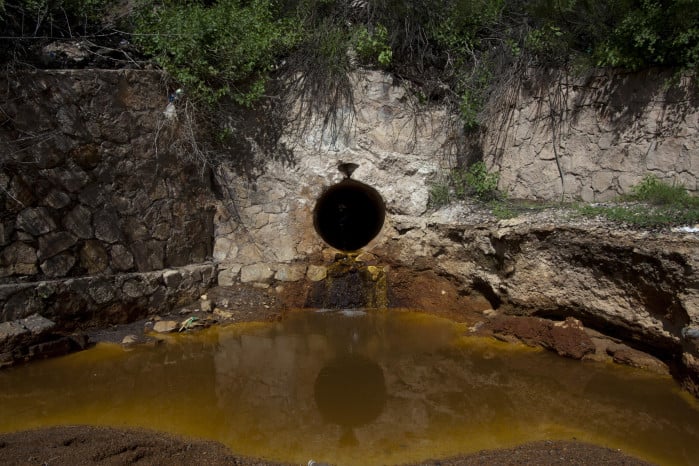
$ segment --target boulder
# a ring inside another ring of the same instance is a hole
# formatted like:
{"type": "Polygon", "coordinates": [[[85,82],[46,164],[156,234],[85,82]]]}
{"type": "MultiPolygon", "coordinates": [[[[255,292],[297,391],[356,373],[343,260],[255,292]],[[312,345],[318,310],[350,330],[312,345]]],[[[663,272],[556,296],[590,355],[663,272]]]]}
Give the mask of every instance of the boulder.
{"type": "Polygon", "coordinates": [[[156,322],[153,326],[153,331],[157,333],[170,333],[176,331],[179,327],[177,321],[166,320],[164,321],[160,321],[156,322]]]}
{"type": "Polygon", "coordinates": [[[47,208],[43,207],[39,207],[35,208],[28,208],[21,211],[18,215],[16,221],[16,228],[26,232],[34,236],[38,236],[47,233],[56,229],[56,225],[47,208]]]}
{"type": "Polygon", "coordinates": [[[67,252],[63,252],[48,259],[41,263],[40,267],[43,273],[48,277],[54,278],[59,277],[67,276],[70,271],[77,261],[74,256],[67,252]]]}
{"type": "Polygon", "coordinates": [[[52,232],[42,236],[39,239],[39,243],[38,260],[44,260],[49,258],[72,247],[77,242],[77,238],[71,234],[65,231],[60,231],[56,232],[52,232]]]}
{"type": "Polygon", "coordinates": [[[88,274],[95,274],[100,273],[106,270],[109,264],[109,258],[107,252],[100,242],[96,240],[87,240],[84,244],[80,251],[80,265],[86,270],[88,274]]]}

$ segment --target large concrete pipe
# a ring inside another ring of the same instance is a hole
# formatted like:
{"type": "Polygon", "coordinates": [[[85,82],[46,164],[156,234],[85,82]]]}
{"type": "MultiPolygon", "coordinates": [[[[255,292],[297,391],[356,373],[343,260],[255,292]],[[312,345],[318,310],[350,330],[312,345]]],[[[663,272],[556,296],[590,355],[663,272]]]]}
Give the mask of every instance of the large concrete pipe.
{"type": "Polygon", "coordinates": [[[378,235],[382,228],[385,218],[385,204],[380,194],[371,186],[352,179],[347,176],[344,180],[326,189],[318,199],[314,211],[314,226],[316,231],[326,243],[335,248],[344,251],[355,251],[365,246],[378,235]]]}

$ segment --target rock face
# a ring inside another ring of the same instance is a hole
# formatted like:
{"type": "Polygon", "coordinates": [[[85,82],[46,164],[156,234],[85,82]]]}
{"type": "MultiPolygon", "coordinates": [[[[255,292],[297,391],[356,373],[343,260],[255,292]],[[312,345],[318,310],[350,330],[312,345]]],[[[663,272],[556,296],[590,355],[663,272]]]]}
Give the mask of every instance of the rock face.
{"type": "Polygon", "coordinates": [[[216,282],[216,265],[209,263],[201,263],[178,268],[142,273],[134,273],[109,276],[93,276],[28,283],[0,285],[0,301],[4,305],[0,318],[0,323],[24,318],[36,312],[57,323],[57,329],[68,331],[82,328],[129,322],[164,309],[183,305],[194,300],[216,282]],[[171,279],[174,272],[179,276],[178,282],[171,279]]]}
{"type": "MultiPolygon", "coordinates": [[[[596,220],[580,221],[556,211],[502,222],[466,204],[428,212],[429,185],[466,154],[461,148],[476,147],[488,165],[501,170],[501,188],[514,197],[604,199],[625,191],[649,172],[697,191],[697,102],[674,91],[640,88],[648,76],[594,76],[580,82],[523,80],[513,92],[502,93],[480,139],[467,141],[456,118],[437,107],[413,108],[411,90],[381,72],[367,71],[352,75],[354,103],[330,116],[338,125],[326,126],[319,117],[301,132],[287,128],[281,141],[286,156],[263,159],[261,154],[241,154],[257,164],[254,176],[242,176],[232,162],[203,169],[187,154],[183,123],[163,116],[167,100],[159,72],[91,71],[42,71],[0,81],[0,143],[6,156],[0,165],[0,322],[10,322],[39,313],[63,329],[129,321],[153,311],[195,299],[215,283],[251,295],[244,303],[255,303],[255,292],[273,298],[274,305],[304,305],[308,290],[331,278],[337,251],[326,246],[313,229],[313,208],[322,192],[343,178],[337,166],[344,162],[359,165],[352,177],[375,188],[386,203],[386,220],[382,230],[357,259],[386,274],[388,305],[440,310],[451,316],[468,307],[467,296],[486,296],[488,308],[529,318],[578,319],[582,325],[619,338],[689,370],[688,386],[699,387],[699,262],[699,239],[695,233],[654,233],[622,229],[596,220]],[[566,107],[548,108],[548,102],[562,102],[550,89],[565,91],[566,107]],[[33,135],[36,143],[27,145],[19,135],[33,135]]],[[[587,350],[565,346],[569,334],[580,334],[573,325],[542,324],[539,333],[575,357],[587,350]]]]}
{"type": "Polygon", "coordinates": [[[423,219],[406,218],[394,219],[397,226],[373,252],[380,257],[390,257],[403,264],[411,263],[418,268],[431,265],[438,274],[453,278],[464,294],[476,290],[487,297],[493,307],[506,314],[564,320],[570,317],[580,320],[585,326],[616,337],[674,364],[690,367],[680,360],[694,361],[699,349],[695,330],[699,321],[699,291],[697,279],[699,268],[699,235],[694,233],[652,232],[626,229],[597,220],[572,219],[569,212],[554,210],[537,215],[501,221],[494,220],[460,224],[467,212],[455,207],[423,219]]]}
{"type": "Polygon", "coordinates": [[[649,173],[671,184],[682,184],[695,194],[699,189],[699,159],[696,154],[699,147],[699,95],[695,92],[690,76],[674,81],[671,73],[655,70],[639,73],[627,73],[599,70],[584,77],[531,71],[512,81],[512,87],[502,92],[494,93],[480,146],[488,168],[501,172],[500,188],[513,198],[607,200],[628,192],[649,173]]]}

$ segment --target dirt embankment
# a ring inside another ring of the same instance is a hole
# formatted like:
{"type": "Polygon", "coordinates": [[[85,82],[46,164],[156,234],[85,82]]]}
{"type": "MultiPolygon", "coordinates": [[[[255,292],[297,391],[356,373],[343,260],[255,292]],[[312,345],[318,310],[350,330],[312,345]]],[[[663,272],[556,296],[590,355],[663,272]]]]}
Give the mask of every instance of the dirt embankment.
{"type": "MultiPolygon", "coordinates": [[[[222,445],[215,442],[188,439],[145,430],[125,430],[101,427],[79,426],[49,428],[19,433],[0,434],[0,462],[7,466],[42,465],[117,465],[132,464],[155,465],[262,465],[281,464],[262,459],[239,456],[229,451],[222,445]]],[[[550,465],[647,465],[650,464],[626,455],[619,451],[578,442],[542,441],[507,449],[482,451],[474,454],[439,460],[429,460],[418,464],[429,465],[550,465]]]]}

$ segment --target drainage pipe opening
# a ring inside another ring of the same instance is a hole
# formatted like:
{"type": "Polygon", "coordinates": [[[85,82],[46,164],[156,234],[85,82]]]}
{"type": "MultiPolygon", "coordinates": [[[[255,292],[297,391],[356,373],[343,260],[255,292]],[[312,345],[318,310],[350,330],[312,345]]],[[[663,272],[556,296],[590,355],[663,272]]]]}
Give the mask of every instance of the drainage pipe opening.
{"type": "Polygon", "coordinates": [[[314,211],[314,226],[316,231],[326,243],[335,248],[344,251],[355,251],[365,246],[377,236],[383,226],[385,215],[385,205],[381,196],[373,187],[352,179],[346,179],[328,188],[318,199],[314,211]]]}

